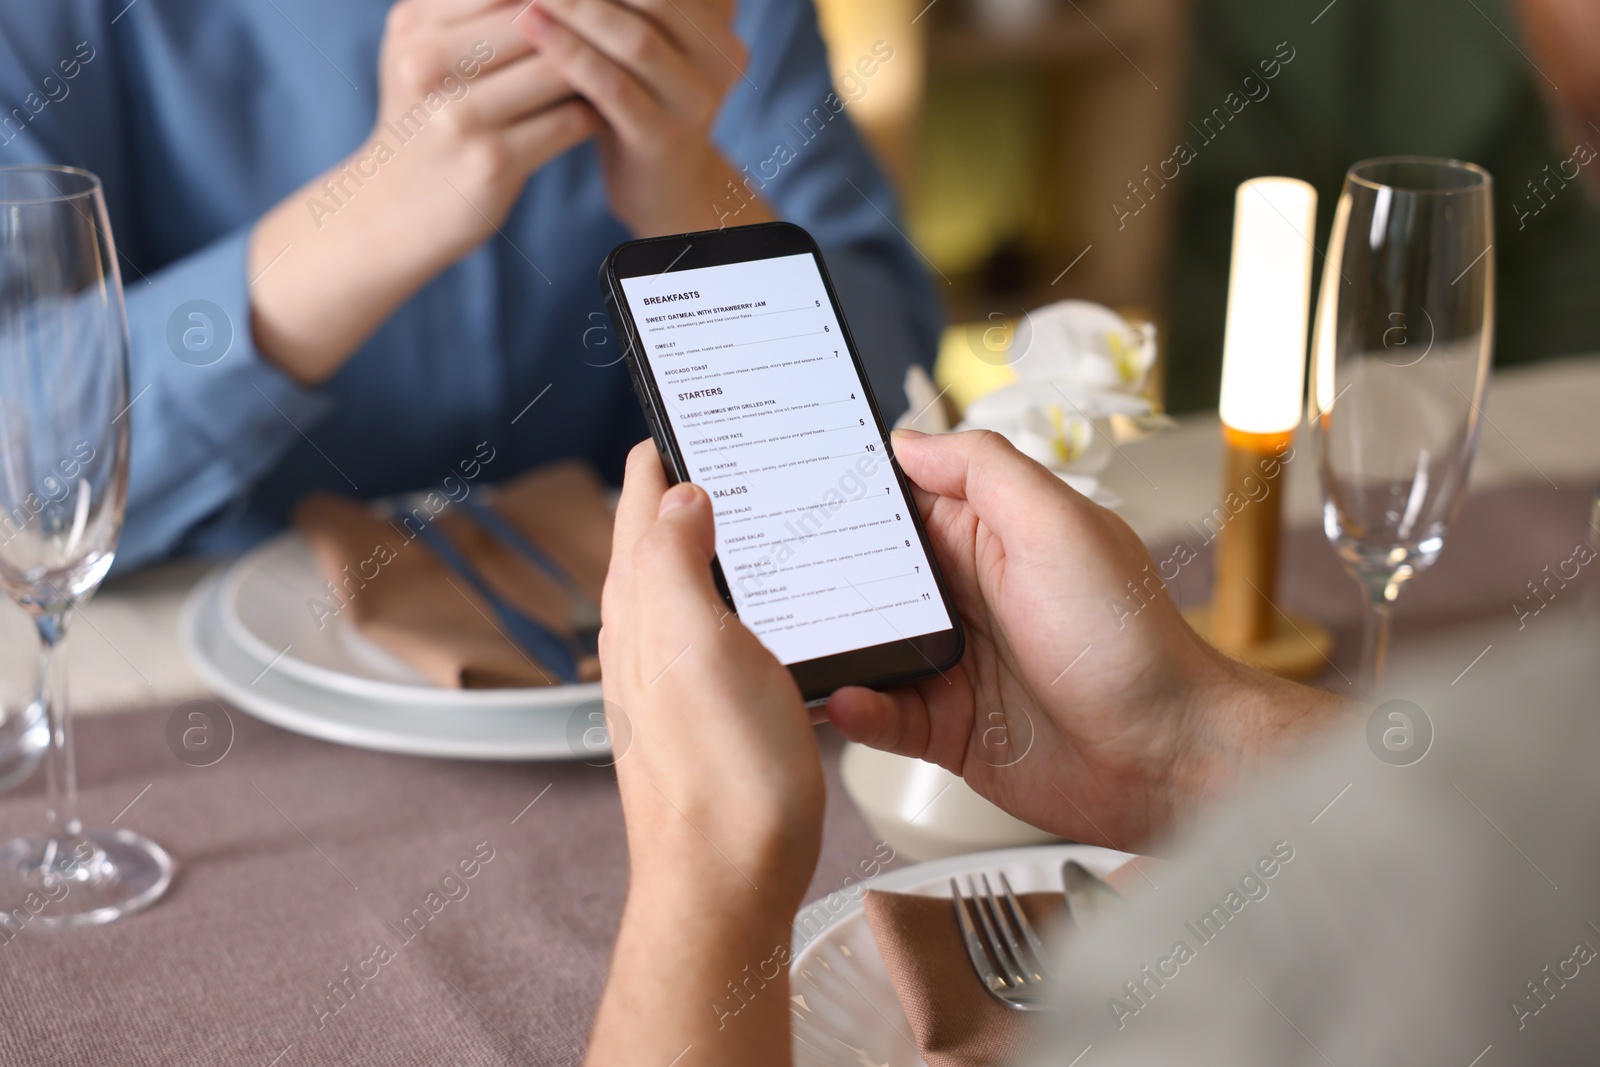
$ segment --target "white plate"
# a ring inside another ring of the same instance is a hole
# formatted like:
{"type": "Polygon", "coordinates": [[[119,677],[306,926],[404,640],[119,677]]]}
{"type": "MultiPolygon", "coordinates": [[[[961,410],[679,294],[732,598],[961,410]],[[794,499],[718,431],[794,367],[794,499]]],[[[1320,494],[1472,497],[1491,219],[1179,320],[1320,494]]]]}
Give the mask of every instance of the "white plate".
{"type": "Polygon", "coordinates": [[[318,687],[372,699],[409,702],[423,700],[440,709],[477,708],[522,708],[571,703],[559,686],[506,689],[448,689],[434,685],[401,660],[360,634],[344,612],[318,619],[309,606],[313,601],[334,604],[324,587],[325,579],[304,537],[291,530],[252,550],[229,567],[221,582],[218,598],[220,621],[234,643],[262,662],[275,662],[274,668],[318,687]]]}
{"type": "Polygon", "coordinates": [[[184,652],[206,685],[222,698],[250,714],[285,729],[332,742],[394,753],[453,758],[497,760],[560,760],[603,757],[602,750],[585,748],[580,741],[589,723],[578,717],[581,706],[600,699],[599,684],[556,687],[528,691],[539,698],[539,704],[444,707],[434,697],[445,690],[411,690],[412,700],[378,700],[329,690],[281,670],[282,664],[252,656],[233,642],[220,620],[219,593],[223,572],[202,579],[186,600],[179,621],[179,636],[184,652]]]}
{"type": "Polygon", "coordinates": [[[949,898],[949,878],[977,872],[1003,872],[1017,892],[1062,890],[1061,865],[1073,858],[1102,878],[1133,857],[1117,851],[1077,843],[990,851],[947,858],[896,870],[852,886],[852,898],[803,946],[797,940],[791,965],[791,995],[794,999],[792,1048],[796,1067],[864,1067],[923,1067],[910,1027],[877,949],[862,903],[865,888],[949,898]]]}

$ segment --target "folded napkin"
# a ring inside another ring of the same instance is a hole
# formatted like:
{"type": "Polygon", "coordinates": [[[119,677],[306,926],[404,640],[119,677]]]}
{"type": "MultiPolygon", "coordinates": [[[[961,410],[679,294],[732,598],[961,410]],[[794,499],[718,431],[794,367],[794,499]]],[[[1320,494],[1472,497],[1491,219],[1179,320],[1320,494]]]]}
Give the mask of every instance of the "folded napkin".
{"type": "MultiPolygon", "coordinates": [[[[864,901],[867,918],[890,978],[909,1021],[921,1055],[930,1067],[987,1067],[1020,1062],[1030,1048],[1026,1014],[1009,1009],[985,990],[969,961],[950,897],[868,891],[864,901]]],[[[1063,894],[1047,892],[1017,893],[1018,901],[1043,940],[1052,945],[1054,936],[1070,935],[1063,894]]],[[[1125,896],[1142,880],[1132,864],[1125,864],[1105,880],[1125,896]]]]}
{"type": "MultiPolygon", "coordinates": [[[[362,634],[403,660],[434,684],[449,688],[523,687],[557,683],[558,675],[511,639],[492,605],[428,546],[426,536],[443,535],[500,599],[561,636],[573,633],[575,599],[566,587],[489,530],[463,507],[434,492],[408,510],[385,515],[366,502],[324,493],[308,497],[295,511],[294,522],[307,539],[328,583],[327,612],[345,616],[362,634]]],[[[533,471],[496,488],[490,507],[563,570],[592,604],[598,602],[609,560],[613,516],[605,486],[587,465],[568,460],[533,471]]],[[[589,655],[578,663],[583,680],[598,678],[598,661],[589,655]]]]}

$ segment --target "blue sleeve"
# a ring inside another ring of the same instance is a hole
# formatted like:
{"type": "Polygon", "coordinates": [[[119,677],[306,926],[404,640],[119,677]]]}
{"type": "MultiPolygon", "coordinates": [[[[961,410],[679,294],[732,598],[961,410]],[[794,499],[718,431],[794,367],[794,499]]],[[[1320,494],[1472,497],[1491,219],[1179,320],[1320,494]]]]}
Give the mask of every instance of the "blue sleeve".
{"type": "Polygon", "coordinates": [[[271,469],[333,406],[332,399],[300,385],[263,360],[252,339],[247,272],[248,227],[234,231],[126,288],[131,341],[130,409],[132,440],[128,517],[117,559],[119,566],[132,567],[169,555],[186,533],[232,503],[271,469]]]}
{"type": "MultiPolygon", "coordinates": [[[[780,216],[807,229],[819,243],[885,417],[891,421],[905,408],[904,373],[913,362],[929,366],[936,352],[941,318],[938,303],[922,260],[905,235],[893,191],[849,117],[849,100],[835,93],[813,5],[809,0],[748,0],[740,5],[736,27],[751,52],[746,74],[730,96],[716,127],[717,142],[742,175],[741,187],[766,199],[780,216]]],[[[741,189],[734,189],[718,207],[723,223],[737,226],[741,189]]],[[[893,62],[893,48],[883,45],[868,63],[893,62]]]]}
{"type": "MultiPolygon", "coordinates": [[[[127,518],[115,565],[120,572],[169,555],[189,531],[242,496],[330,407],[332,401],[300,387],[264,361],[252,342],[247,273],[248,226],[226,233],[166,264],[154,264],[128,243],[118,241],[130,332],[130,467],[127,518]]],[[[119,56],[111,44],[117,29],[94,0],[79,0],[39,7],[0,3],[0,163],[60,163],[89,168],[102,179],[114,234],[138,237],[142,227],[161,226],[160,219],[145,219],[138,190],[159,175],[141,172],[124,102],[140,88],[130,70],[136,58],[119,56]]]]}

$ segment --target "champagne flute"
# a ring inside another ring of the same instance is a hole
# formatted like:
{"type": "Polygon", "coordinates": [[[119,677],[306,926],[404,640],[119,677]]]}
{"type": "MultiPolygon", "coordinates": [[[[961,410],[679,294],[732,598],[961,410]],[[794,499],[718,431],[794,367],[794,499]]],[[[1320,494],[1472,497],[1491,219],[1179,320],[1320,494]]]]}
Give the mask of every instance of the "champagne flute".
{"type": "Polygon", "coordinates": [[[54,927],[108,922],[156,901],[171,883],[173,863],[163,848],[128,829],[85,830],[78,817],[72,734],[67,714],[63,641],[73,609],[98,587],[111,565],[124,514],[129,441],[128,335],[117,257],[99,180],[85,171],[60,166],[0,167],[0,528],[0,587],[31,616],[41,642],[37,702],[49,718],[46,757],[48,826],[41,834],[0,842],[0,908],[10,934],[19,925],[54,927]]]}
{"type": "Polygon", "coordinates": [[[1392,605],[1406,582],[1435,562],[1460,505],[1478,438],[1494,328],[1494,273],[1491,176],[1473,163],[1418,157],[1389,157],[1360,162],[1349,169],[1333,221],[1313,338],[1311,413],[1313,434],[1318,446],[1325,533],[1364,594],[1365,612],[1359,687],[1365,697],[1376,697],[1386,655],[1392,605]]]}
{"type": "MultiPolygon", "coordinates": [[[[25,699],[15,702],[8,683],[5,693],[0,693],[0,794],[26,781],[38,767],[48,746],[48,725],[44,710],[37,702],[37,691],[32,686],[25,699]]],[[[0,541],[6,538],[4,517],[0,517],[0,541]]],[[[11,657],[7,656],[6,667],[12,667],[11,657]]]]}

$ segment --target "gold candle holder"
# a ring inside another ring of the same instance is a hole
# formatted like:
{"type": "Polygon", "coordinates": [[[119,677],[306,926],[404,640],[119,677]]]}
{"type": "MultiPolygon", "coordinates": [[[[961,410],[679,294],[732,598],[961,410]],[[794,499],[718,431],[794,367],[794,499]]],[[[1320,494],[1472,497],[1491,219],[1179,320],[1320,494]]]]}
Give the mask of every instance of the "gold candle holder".
{"type": "Polygon", "coordinates": [[[1284,457],[1302,413],[1316,193],[1308,184],[1294,179],[1272,177],[1247,180],[1237,190],[1220,408],[1224,449],[1222,497],[1228,518],[1216,538],[1212,603],[1184,612],[1193,627],[1224,652],[1278,674],[1302,679],[1324,668],[1333,641],[1327,630],[1308,618],[1284,614],[1275,603],[1281,534],[1284,457]]]}
{"type": "Polygon", "coordinates": [[[1283,612],[1275,603],[1281,536],[1283,457],[1292,435],[1249,434],[1224,425],[1224,501],[1232,494],[1244,503],[1216,536],[1212,603],[1185,610],[1185,618],[1218,649],[1272,673],[1291,678],[1309,678],[1326,667],[1333,640],[1326,629],[1308,617],[1283,612]]]}

